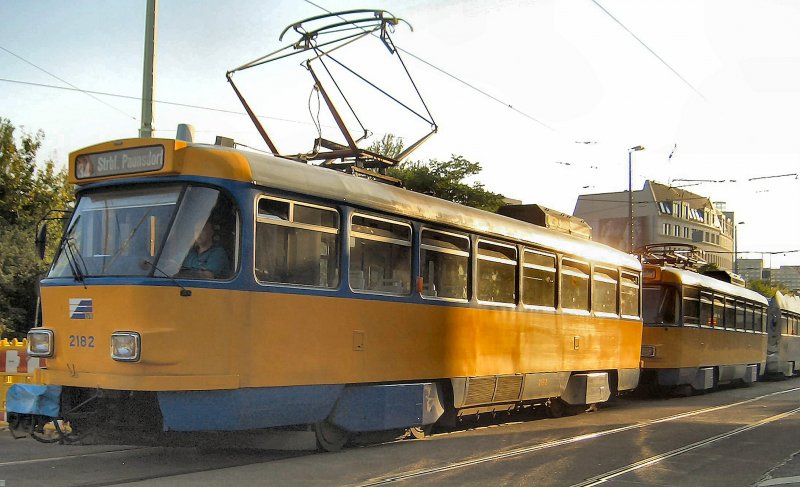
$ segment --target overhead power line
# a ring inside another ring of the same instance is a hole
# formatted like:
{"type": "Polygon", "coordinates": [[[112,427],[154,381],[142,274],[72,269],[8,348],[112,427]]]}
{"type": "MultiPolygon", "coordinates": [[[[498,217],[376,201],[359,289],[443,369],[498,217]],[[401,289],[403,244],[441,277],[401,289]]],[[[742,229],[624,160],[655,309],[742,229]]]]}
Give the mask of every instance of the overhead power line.
{"type": "Polygon", "coordinates": [[[607,10],[596,0],[592,0],[593,3],[627,32],[665,66],[671,71],[692,90],[705,101],[707,99],[696,88],[654,51],[642,40],[607,10]]]}
{"type": "Polygon", "coordinates": [[[1,46],[0,49],[28,64],[54,78],[70,86],[73,90],[81,92],[95,100],[107,106],[133,120],[138,122],[137,118],[110,104],[96,97],[90,91],[84,90],[50,72],[39,66],[27,60],[15,53],[1,46]]]}
{"type": "MultiPolygon", "coordinates": [[[[31,86],[70,91],[78,91],[88,94],[112,97],[137,101],[141,101],[141,97],[125,95],[115,93],[86,90],[61,86],[2,78],[0,78],[0,82],[6,82],[31,86]]],[[[210,111],[222,113],[226,113],[238,115],[248,115],[244,112],[211,107],[161,100],[154,100],[155,103],[210,111]]],[[[259,116],[261,118],[306,125],[312,125],[312,123],[295,120],[275,117],[259,116]]]]}

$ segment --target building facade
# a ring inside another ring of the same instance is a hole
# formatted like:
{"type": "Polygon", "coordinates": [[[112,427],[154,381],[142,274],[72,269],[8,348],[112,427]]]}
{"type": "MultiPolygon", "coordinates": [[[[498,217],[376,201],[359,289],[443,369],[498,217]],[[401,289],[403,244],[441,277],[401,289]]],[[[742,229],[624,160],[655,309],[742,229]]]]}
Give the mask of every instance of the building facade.
{"type": "Polygon", "coordinates": [[[790,290],[796,293],[800,288],[800,266],[782,266],[780,267],[771,269],[771,281],[780,283],[787,287],[790,290]]]}
{"type": "Polygon", "coordinates": [[[642,190],[633,191],[630,207],[627,191],[611,193],[580,195],[576,204],[574,215],[586,221],[593,228],[593,239],[628,252],[632,232],[634,250],[647,244],[660,243],[674,243],[691,244],[703,251],[707,262],[715,264],[721,269],[733,271],[735,244],[734,213],[723,211],[708,198],[688,191],[647,180],[642,190]],[[632,219],[628,213],[632,205],[632,219]]]}
{"type": "Polygon", "coordinates": [[[742,258],[738,258],[735,271],[748,282],[764,279],[764,270],[763,259],[759,258],[758,259],[742,258]]]}

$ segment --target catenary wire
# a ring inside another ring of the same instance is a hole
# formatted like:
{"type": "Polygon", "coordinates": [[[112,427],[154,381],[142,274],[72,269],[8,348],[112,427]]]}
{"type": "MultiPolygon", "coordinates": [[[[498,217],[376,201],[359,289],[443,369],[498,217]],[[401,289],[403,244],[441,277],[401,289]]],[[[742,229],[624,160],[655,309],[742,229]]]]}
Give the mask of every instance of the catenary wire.
{"type": "Polygon", "coordinates": [[[615,17],[596,0],[592,0],[592,2],[634,38],[638,42],[671,71],[692,90],[705,101],[707,101],[703,94],[699,91],[653,50],[642,40],[620,21],[615,17]]]}
{"type": "Polygon", "coordinates": [[[0,49],[28,64],[71,87],[76,91],[81,92],[95,100],[136,121],[138,121],[137,118],[110,104],[98,98],[91,92],[80,88],[58,76],[31,62],[0,45],[0,49]]]}
{"type": "MultiPolygon", "coordinates": [[[[31,86],[70,91],[77,91],[91,94],[131,100],[141,101],[141,97],[120,94],[107,92],[96,91],[39,83],[4,78],[0,78],[0,82],[4,82],[31,86]]],[[[159,100],[153,100],[155,103],[167,105],[211,111],[215,112],[239,115],[248,115],[244,112],[198,105],[159,100]]],[[[259,115],[259,118],[269,119],[273,120],[305,125],[310,123],[297,120],[259,115]]]]}

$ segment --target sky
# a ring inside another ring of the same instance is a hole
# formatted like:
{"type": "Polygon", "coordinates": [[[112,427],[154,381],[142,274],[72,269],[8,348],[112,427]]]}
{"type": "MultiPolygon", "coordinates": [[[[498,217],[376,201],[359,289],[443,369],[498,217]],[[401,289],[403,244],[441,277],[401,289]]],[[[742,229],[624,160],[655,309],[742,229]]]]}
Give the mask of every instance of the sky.
{"type": "MultiPolygon", "coordinates": [[[[624,191],[628,184],[628,149],[641,144],[646,149],[632,154],[633,187],[640,190],[646,178],[686,189],[721,203],[735,214],[742,257],[763,258],[768,266],[800,264],[800,225],[796,224],[800,197],[800,2],[792,0],[536,0],[396,0],[392,2],[327,0],[160,0],[157,18],[155,136],[173,138],[178,123],[193,124],[196,142],[212,142],[218,134],[258,149],[267,149],[226,80],[224,73],[284,46],[297,37],[277,38],[288,24],[326,12],[361,8],[384,9],[409,23],[397,25],[392,37],[438,127],[438,132],[410,157],[414,160],[448,160],[454,153],[483,166],[477,179],[490,190],[527,203],[536,203],[571,214],[579,194],[624,191]]],[[[145,0],[0,1],[0,116],[26,131],[46,133],[41,154],[65,166],[70,151],[104,141],[137,136],[140,127],[145,0]],[[129,97],[95,94],[49,87],[57,86],[129,97]]],[[[318,109],[311,79],[297,57],[235,73],[234,79],[284,153],[308,152],[317,133],[314,122],[318,109]]],[[[342,84],[374,141],[389,132],[412,142],[430,130],[427,123],[396,108],[346,76],[342,84]]],[[[366,39],[340,52],[348,65],[417,110],[422,109],[398,67],[400,63],[376,40],[366,39]]],[[[323,137],[343,141],[323,108],[320,118],[323,137]]]]}

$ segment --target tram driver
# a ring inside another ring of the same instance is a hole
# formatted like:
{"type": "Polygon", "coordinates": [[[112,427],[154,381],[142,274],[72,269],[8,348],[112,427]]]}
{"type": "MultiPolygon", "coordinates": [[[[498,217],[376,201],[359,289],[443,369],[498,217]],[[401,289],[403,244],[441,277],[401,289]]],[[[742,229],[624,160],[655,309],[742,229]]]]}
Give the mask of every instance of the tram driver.
{"type": "Polygon", "coordinates": [[[213,225],[209,219],[199,230],[194,244],[184,259],[179,275],[189,277],[215,279],[228,278],[230,270],[229,259],[225,250],[216,242],[213,225]]]}

